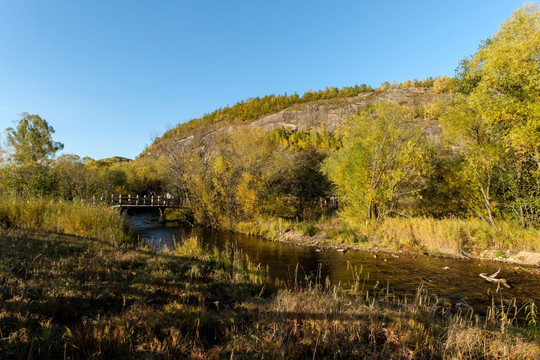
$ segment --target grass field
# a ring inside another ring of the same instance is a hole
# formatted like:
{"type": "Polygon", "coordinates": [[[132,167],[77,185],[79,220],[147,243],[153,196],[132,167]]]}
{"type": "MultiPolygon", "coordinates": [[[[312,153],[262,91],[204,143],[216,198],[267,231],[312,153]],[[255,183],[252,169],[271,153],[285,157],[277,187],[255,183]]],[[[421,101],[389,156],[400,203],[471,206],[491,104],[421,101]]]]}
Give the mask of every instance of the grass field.
{"type": "Polygon", "coordinates": [[[354,289],[344,290],[317,279],[307,289],[289,288],[269,282],[265,270],[254,264],[233,248],[222,251],[204,248],[195,237],[182,241],[173,249],[159,255],[141,244],[104,240],[97,237],[58,234],[51,231],[10,228],[4,228],[0,230],[0,353],[4,359],[121,359],[134,358],[155,359],[182,358],[205,359],[250,359],[361,358],[536,359],[540,357],[538,314],[532,303],[521,309],[495,301],[486,318],[470,313],[454,312],[440,304],[437,298],[420,289],[415,297],[406,299],[360,287],[360,281],[354,289]]]}

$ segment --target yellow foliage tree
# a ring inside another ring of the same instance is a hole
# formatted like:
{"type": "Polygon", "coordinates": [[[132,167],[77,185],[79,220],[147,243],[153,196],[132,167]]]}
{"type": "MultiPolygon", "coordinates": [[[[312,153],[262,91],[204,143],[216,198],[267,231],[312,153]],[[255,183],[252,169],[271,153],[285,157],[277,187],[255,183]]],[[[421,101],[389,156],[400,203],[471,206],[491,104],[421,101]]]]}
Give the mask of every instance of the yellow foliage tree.
{"type": "Polygon", "coordinates": [[[523,226],[527,221],[527,213],[536,218],[535,222],[540,221],[537,214],[540,208],[540,108],[540,8],[538,4],[530,4],[515,11],[492,38],[484,42],[479,50],[472,58],[462,61],[456,77],[454,88],[464,95],[455,97],[453,105],[442,120],[446,131],[461,148],[468,171],[473,174],[472,179],[476,179],[479,205],[477,213],[488,221],[492,226],[496,227],[493,217],[493,202],[503,203],[520,217],[523,226]],[[497,187],[498,193],[493,192],[497,187]]]}

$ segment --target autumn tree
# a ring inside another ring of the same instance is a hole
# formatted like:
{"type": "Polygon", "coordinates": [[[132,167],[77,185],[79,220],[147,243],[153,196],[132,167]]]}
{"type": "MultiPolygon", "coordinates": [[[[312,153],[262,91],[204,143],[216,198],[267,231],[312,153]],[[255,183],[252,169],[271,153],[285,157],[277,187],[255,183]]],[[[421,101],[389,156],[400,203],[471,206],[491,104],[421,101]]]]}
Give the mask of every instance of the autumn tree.
{"type": "Polygon", "coordinates": [[[343,215],[351,221],[366,220],[379,220],[390,214],[399,212],[398,205],[401,200],[416,195],[423,188],[423,176],[429,169],[429,151],[426,139],[421,129],[417,128],[412,121],[409,109],[403,106],[380,102],[369,106],[350,118],[342,131],[343,147],[324,162],[323,171],[336,186],[343,215]]]}
{"type": "Polygon", "coordinates": [[[433,91],[438,94],[440,93],[444,93],[450,91],[452,87],[452,79],[446,75],[442,77],[439,74],[435,79],[433,83],[433,91]]]}
{"type": "Polygon", "coordinates": [[[56,185],[55,194],[60,197],[65,199],[72,200],[76,198],[81,199],[89,199],[99,191],[99,175],[85,166],[85,159],[81,159],[78,155],[72,154],[64,154],[56,159],[52,166],[52,174],[56,181],[56,185]]]}
{"type": "Polygon", "coordinates": [[[453,87],[462,96],[456,96],[448,112],[441,118],[446,134],[460,149],[465,162],[465,172],[474,184],[473,188],[477,195],[476,213],[496,228],[494,216],[494,203],[503,205],[500,210],[510,211],[518,217],[523,225],[536,223],[540,209],[536,194],[540,193],[540,77],[540,7],[536,4],[526,6],[514,12],[493,37],[482,43],[478,52],[469,59],[463,60],[458,68],[453,87]],[[493,193],[496,188],[502,189],[497,193],[493,193]]]}
{"type": "MultiPolygon", "coordinates": [[[[189,200],[195,221],[219,227],[228,227],[235,222],[252,220],[257,217],[269,216],[291,218],[307,216],[313,213],[311,209],[315,207],[320,208],[320,201],[328,192],[330,185],[328,179],[319,171],[324,155],[313,148],[306,150],[290,145],[298,143],[299,137],[289,143],[291,133],[282,129],[272,133],[252,126],[242,126],[235,129],[217,134],[210,143],[200,144],[190,151],[181,150],[170,151],[166,165],[173,175],[170,184],[175,186],[175,192],[184,194],[189,200]]],[[[309,142],[310,134],[304,133],[301,138],[309,142]]]]}
{"type": "Polygon", "coordinates": [[[199,223],[215,226],[219,226],[219,218],[213,208],[215,196],[212,186],[211,159],[207,147],[201,146],[189,151],[185,151],[185,149],[166,149],[166,155],[164,158],[164,165],[169,171],[166,181],[169,189],[171,189],[176,196],[182,197],[190,208],[189,218],[199,223]]]}

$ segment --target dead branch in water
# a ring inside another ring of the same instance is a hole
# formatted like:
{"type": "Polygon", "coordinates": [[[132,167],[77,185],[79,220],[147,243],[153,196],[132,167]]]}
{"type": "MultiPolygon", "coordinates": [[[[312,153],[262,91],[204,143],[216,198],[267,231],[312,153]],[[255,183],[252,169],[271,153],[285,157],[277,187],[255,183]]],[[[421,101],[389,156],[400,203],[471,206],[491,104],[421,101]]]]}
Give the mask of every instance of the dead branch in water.
{"type": "Polygon", "coordinates": [[[498,271],[493,274],[489,275],[487,275],[484,273],[479,274],[480,277],[489,282],[498,284],[498,287],[497,292],[498,290],[501,285],[507,288],[511,288],[510,287],[507,283],[506,279],[502,278],[496,278],[500,271],[500,268],[498,271]]]}

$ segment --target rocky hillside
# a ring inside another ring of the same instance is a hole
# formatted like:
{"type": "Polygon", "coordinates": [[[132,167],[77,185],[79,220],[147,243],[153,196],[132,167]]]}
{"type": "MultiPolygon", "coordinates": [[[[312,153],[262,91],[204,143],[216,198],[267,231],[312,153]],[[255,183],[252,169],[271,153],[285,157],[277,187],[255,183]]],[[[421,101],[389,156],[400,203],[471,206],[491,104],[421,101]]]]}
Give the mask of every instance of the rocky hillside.
{"type": "MultiPolygon", "coordinates": [[[[162,154],[202,145],[210,145],[215,136],[220,133],[230,131],[240,126],[254,126],[269,130],[279,127],[302,131],[308,131],[312,129],[318,129],[323,125],[327,131],[335,131],[342,125],[345,119],[367,105],[377,101],[386,101],[394,103],[405,104],[413,107],[419,111],[425,113],[425,109],[430,107],[436,100],[449,95],[435,94],[432,88],[420,88],[412,87],[410,88],[381,90],[360,94],[354,97],[320,100],[302,104],[297,104],[276,113],[262,117],[249,123],[239,123],[221,122],[197,127],[182,136],[170,136],[158,139],[146,150],[144,156],[158,156],[162,154]]],[[[423,119],[414,121],[421,121],[426,130],[427,136],[436,143],[441,132],[436,120],[423,116],[423,119]]]]}

